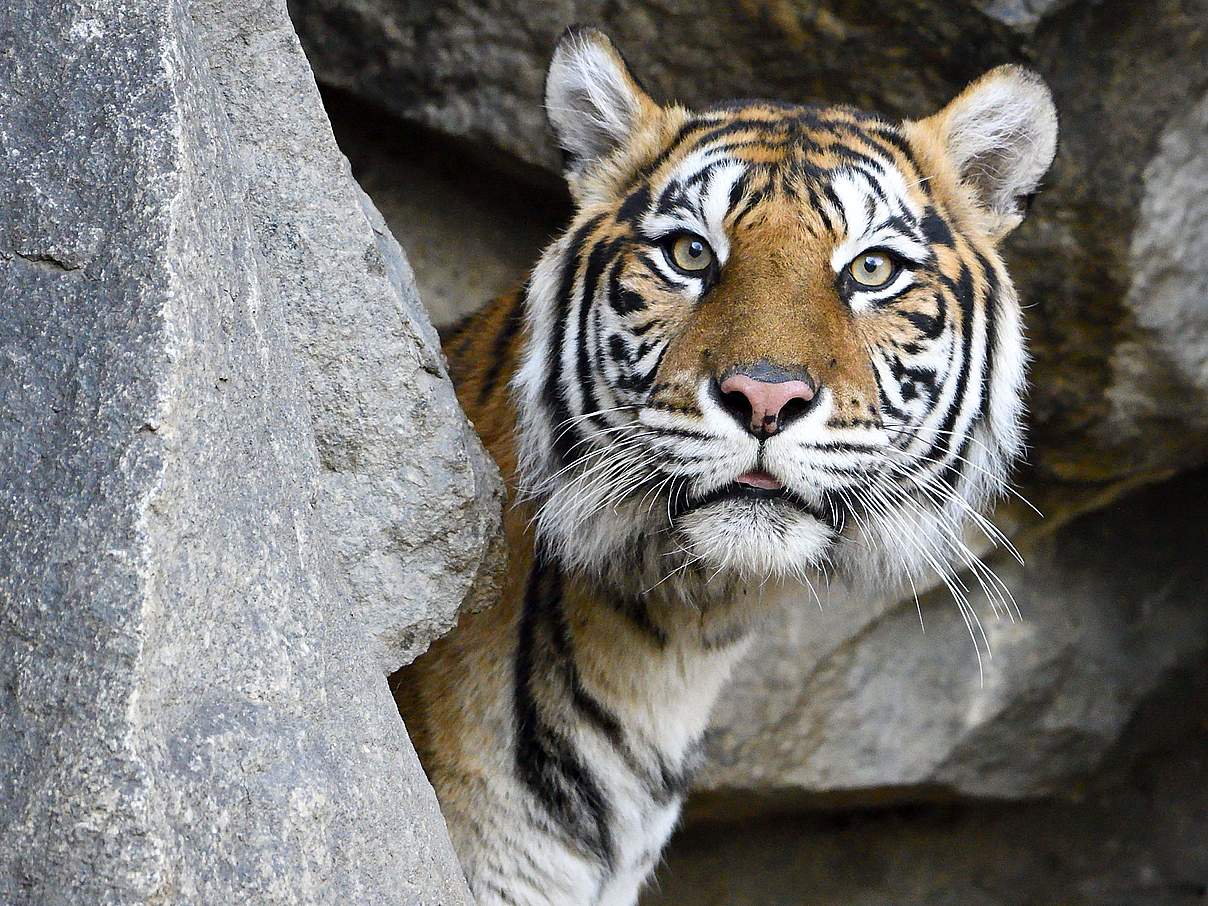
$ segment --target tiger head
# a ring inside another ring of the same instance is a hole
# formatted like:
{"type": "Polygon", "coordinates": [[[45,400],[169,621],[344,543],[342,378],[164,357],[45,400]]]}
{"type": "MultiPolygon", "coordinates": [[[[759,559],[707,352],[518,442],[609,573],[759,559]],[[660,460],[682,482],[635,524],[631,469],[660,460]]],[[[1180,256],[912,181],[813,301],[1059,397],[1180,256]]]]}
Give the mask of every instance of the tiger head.
{"type": "Polygon", "coordinates": [[[577,211],[568,230],[545,251],[526,287],[526,346],[514,383],[522,488],[537,499],[537,535],[566,562],[592,573],[648,578],[691,573],[740,581],[803,578],[821,573],[899,581],[926,570],[944,570],[968,554],[960,538],[967,522],[988,525],[979,513],[1004,487],[1006,473],[1020,452],[1026,355],[1019,305],[999,251],[1054,157],[1057,128],[1051,96],[1037,75],[1017,66],[998,67],[977,80],[937,114],[918,121],[896,122],[858,110],[743,99],[695,111],[657,104],[643,91],[608,38],[595,29],[576,29],[562,38],[548,72],[545,101],[577,211]]]}

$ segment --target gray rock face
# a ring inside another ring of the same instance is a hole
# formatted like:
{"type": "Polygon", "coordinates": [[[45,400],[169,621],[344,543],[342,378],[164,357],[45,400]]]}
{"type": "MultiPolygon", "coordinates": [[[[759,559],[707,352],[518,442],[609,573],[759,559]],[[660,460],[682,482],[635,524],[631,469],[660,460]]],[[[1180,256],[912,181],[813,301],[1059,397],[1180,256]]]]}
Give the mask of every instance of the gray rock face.
{"type": "Polygon", "coordinates": [[[384,675],[422,647],[490,577],[489,535],[497,515],[495,480],[457,410],[401,255],[348,176],[281,3],[29,2],[6,5],[0,23],[9,43],[0,61],[0,268],[5,306],[0,318],[0,757],[0,901],[7,903],[465,903],[466,892],[435,803],[391,701],[384,675]]]}
{"type": "Polygon", "coordinates": [[[1073,4],[1076,0],[973,0],[974,5],[988,16],[1023,32],[1030,32],[1047,16],[1073,4]]]}
{"type": "Polygon", "coordinates": [[[1169,122],[1159,138],[1157,152],[1145,168],[1137,225],[1129,250],[1134,279],[1124,302],[1137,330],[1115,349],[1111,363],[1112,375],[1108,397],[1109,413],[1100,431],[1120,435],[1140,448],[1148,442],[1150,425],[1175,422],[1196,436],[1208,435],[1208,408],[1197,404],[1208,395],[1208,258],[1208,155],[1208,91],[1187,112],[1169,122]],[[1143,423],[1130,417],[1137,411],[1146,413],[1143,423]]]}
{"type": "MultiPolygon", "coordinates": [[[[353,182],[314,94],[312,75],[277,4],[253,3],[245,8],[211,0],[195,3],[193,17],[204,30],[242,164],[248,202],[268,268],[278,273],[304,275],[301,279],[279,281],[284,311],[303,364],[321,468],[320,510],[358,615],[378,643],[376,656],[387,674],[415,658],[432,638],[448,630],[480,569],[489,539],[497,536],[500,495],[497,473],[457,405],[439,350],[439,342],[420,306],[409,266],[377,213],[353,182]],[[267,31],[260,22],[271,8],[286,32],[267,31]],[[295,103],[300,85],[311,91],[311,104],[295,103]],[[272,130],[265,130],[265,106],[272,110],[272,130]]],[[[489,600],[490,565],[483,572],[480,603],[489,600]]]]}
{"type": "Polygon", "coordinates": [[[521,284],[543,248],[569,218],[569,207],[529,190],[514,177],[501,176],[482,158],[446,148],[430,153],[428,141],[418,140],[413,128],[382,116],[380,111],[339,98],[344,104],[333,104],[329,112],[342,149],[351,158],[355,176],[407,250],[424,307],[435,325],[448,326],[483,305],[486,301],[521,284]]]}
{"type": "Polygon", "coordinates": [[[289,0],[318,78],[503,160],[517,159],[556,172],[559,163],[541,111],[543,75],[554,41],[568,22],[594,22],[611,34],[654,96],[697,105],[729,97],[769,96],[794,101],[847,102],[899,116],[926,115],[995,63],[1018,61],[1037,68],[1053,87],[1061,120],[1061,149],[1031,219],[1012,241],[1011,268],[1026,302],[1035,358],[1033,373],[1034,453],[1028,478],[1036,499],[1055,522],[1140,482],[1208,461],[1208,431],[1187,431],[1147,387],[1186,410],[1208,411],[1203,383],[1179,365],[1188,342],[1208,331],[1208,314],[1198,284],[1166,280],[1164,310],[1179,309],[1177,334],[1154,330],[1142,299],[1155,276],[1139,263],[1136,250],[1165,261],[1184,248],[1163,223],[1162,194],[1183,205],[1192,225],[1208,208],[1208,186],[1186,178],[1178,195],[1143,174],[1161,166],[1176,132],[1195,129],[1193,109],[1208,88],[1207,0],[1165,0],[1144,5],[1121,0],[972,0],[966,3],[916,2],[724,3],[572,0],[557,3],[505,0],[289,0]]]}
{"type": "Polygon", "coordinates": [[[1202,714],[1207,703],[1202,676],[1199,684],[1180,682],[1161,696],[1161,706],[1146,710],[1096,782],[1075,788],[1062,800],[1023,804],[954,804],[850,813],[769,818],[740,824],[712,823],[695,827],[676,837],[642,906],[881,906],[1010,906],[1058,903],[1068,906],[1185,906],[1202,903],[1208,888],[1208,852],[1203,845],[1208,793],[1202,780],[1208,770],[1208,737],[1202,721],[1188,719],[1202,714]]]}
{"type": "Polygon", "coordinates": [[[955,796],[1015,800],[1061,794],[1092,773],[1119,741],[1134,714],[1171,675],[1203,665],[1208,657],[1208,609],[1202,607],[1208,564],[1186,553],[1208,543],[1208,480],[1198,476],[1131,497],[1024,548],[1026,567],[1000,557],[989,561],[1013,595],[1024,619],[994,618],[984,593],[970,595],[983,623],[992,656],[980,655],[951,595],[942,591],[876,607],[835,594],[822,612],[809,600],[765,631],[719,704],[709,742],[709,765],[699,785],[698,813],[727,813],[761,796],[772,802],[868,804],[955,796]]]}

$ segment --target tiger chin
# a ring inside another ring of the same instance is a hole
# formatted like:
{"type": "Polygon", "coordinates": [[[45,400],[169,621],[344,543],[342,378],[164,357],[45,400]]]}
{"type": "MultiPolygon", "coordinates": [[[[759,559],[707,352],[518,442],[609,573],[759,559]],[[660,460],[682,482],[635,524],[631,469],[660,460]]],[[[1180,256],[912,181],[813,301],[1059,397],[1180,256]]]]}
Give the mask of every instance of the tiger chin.
{"type": "Polygon", "coordinates": [[[511,485],[505,524],[511,558],[500,602],[463,622],[400,676],[395,695],[445,816],[477,906],[628,906],[635,902],[678,818],[713,703],[751,637],[786,607],[806,605],[816,584],[836,580],[870,591],[901,587],[918,575],[976,566],[961,539],[967,524],[993,531],[980,513],[999,493],[1020,447],[1026,356],[1019,304],[998,247],[1018,223],[1054,156],[1058,123],[1050,94],[1037,75],[1013,65],[991,70],[930,118],[900,123],[854,109],[742,100],[698,110],[656,103],[644,92],[607,36],[581,27],[562,37],[548,71],[545,102],[575,204],[572,224],[544,252],[521,292],[497,300],[456,329],[445,344],[459,397],[511,485]]]}

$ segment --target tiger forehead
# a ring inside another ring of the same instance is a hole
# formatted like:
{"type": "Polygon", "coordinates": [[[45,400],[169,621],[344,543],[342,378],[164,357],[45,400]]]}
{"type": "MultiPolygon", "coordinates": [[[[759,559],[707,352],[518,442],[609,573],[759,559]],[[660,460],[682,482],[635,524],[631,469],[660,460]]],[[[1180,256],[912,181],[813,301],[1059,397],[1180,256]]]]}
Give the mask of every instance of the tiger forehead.
{"type": "Polygon", "coordinates": [[[612,201],[615,226],[653,240],[681,228],[710,237],[723,261],[728,257],[725,234],[771,217],[785,222],[796,220],[814,237],[837,243],[891,220],[907,227],[940,199],[932,198],[912,146],[897,124],[845,107],[817,108],[758,102],[736,105],[695,114],[678,108],[655,141],[649,133],[637,140],[652,142],[645,148],[630,146],[635,170],[612,201]]]}
{"type": "Polygon", "coordinates": [[[912,149],[896,123],[846,107],[823,108],[760,102],[726,105],[687,117],[667,142],[639,172],[629,188],[661,185],[692,174],[681,172],[698,160],[703,165],[725,159],[776,172],[781,177],[824,179],[829,173],[845,166],[864,167],[879,171],[890,165],[908,176],[917,171],[912,149]]]}

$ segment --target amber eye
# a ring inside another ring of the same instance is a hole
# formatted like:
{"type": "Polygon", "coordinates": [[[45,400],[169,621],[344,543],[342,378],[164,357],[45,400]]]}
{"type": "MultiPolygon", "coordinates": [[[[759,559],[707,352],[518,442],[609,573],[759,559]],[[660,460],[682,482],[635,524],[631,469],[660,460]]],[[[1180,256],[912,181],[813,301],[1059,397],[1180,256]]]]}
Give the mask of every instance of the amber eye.
{"type": "Polygon", "coordinates": [[[877,250],[871,250],[860,255],[848,265],[848,270],[853,279],[864,288],[878,288],[884,286],[895,275],[896,269],[895,263],[888,253],[877,250]]]}
{"type": "Polygon", "coordinates": [[[671,240],[667,248],[667,254],[672,264],[683,271],[692,274],[697,274],[708,270],[714,262],[714,255],[707,242],[700,237],[693,234],[681,234],[671,240]]]}

